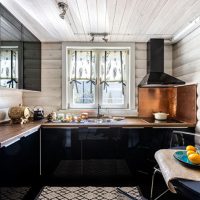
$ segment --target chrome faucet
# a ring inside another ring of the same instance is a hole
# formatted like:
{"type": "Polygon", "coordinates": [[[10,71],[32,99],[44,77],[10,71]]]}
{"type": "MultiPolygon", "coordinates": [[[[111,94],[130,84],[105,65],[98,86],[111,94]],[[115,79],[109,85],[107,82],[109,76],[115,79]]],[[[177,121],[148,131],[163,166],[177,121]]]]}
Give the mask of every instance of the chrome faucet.
{"type": "Polygon", "coordinates": [[[99,119],[105,115],[101,114],[100,115],[100,111],[101,107],[100,104],[98,104],[97,111],[97,118],[99,119]]]}

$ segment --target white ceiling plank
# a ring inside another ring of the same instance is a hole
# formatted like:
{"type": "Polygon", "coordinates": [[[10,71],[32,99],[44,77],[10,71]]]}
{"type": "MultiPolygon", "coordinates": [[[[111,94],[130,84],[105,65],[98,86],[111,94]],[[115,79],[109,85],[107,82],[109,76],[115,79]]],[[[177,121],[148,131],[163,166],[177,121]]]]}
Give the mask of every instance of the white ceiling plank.
{"type": "Polygon", "coordinates": [[[30,13],[28,13],[26,9],[23,8],[19,2],[17,2],[14,0],[6,1],[8,0],[1,0],[1,2],[16,18],[20,21],[35,35],[41,40],[43,41],[47,40],[51,40],[53,41],[57,39],[45,28],[45,27],[31,16],[30,13]]]}
{"type": "Polygon", "coordinates": [[[132,36],[129,37],[128,34],[131,34],[131,32],[129,32],[130,27],[134,27],[132,28],[136,30],[135,25],[137,19],[139,14],[138,15],[139,9],[140,6],[141,8],[141,3],[145,3],[147,1],[145,0],[141,0],[143,1],[137,0],[135,0],[134,4],[132,4],[132,9],[131,9],[129,18],[127,20],[128,23],[127,24],[125,27],[125,29],[123,31],[124,36],[123,36],[122,40],[124,41],[128,41],[126,40],[132,36]]]}
{"type": "Polygon", "coordinates": [[[84,31],[85,34],[88,34],[90,31],[90,21],[88,17],[88,10],[87,1],[85,0],[76,0],[77,4],[77,5],[79,12],[80,17],[84,31]]]}
{"type": "Polygon", "coordinates": [[[45,1],[38,0],[34,0],[36,6],[40,5],[39,6],[44,8],[43,11],[43,13],[45,17],[46,20],[47,18],[47,23],[45,19],[45,25],[48,27],[52,27],[52,31],[60,37],[61,40],[65,40],[66,39],[66,35],[68,35],[68,39],[73,40],[74,38],[73,32],[71,27],[69,23],[65,20],[61,19],[59,15],[60,14],[59,10],[55,1],[48,1],[48,5],[46,2],[45,5],[46,6],[43,6],[45,1]],[[59,26],[59,32],[57,28],[57,27],[59,26]]]}
{"type": "Polygon", "coordinates": [[[141,16],[143,12],[146,12],[143,9],[148,0],[141,0],[143,1],[138,0],[136,3],[136,6],[133,12],[127,28],[126,33],[131,34],[138,34],[138,29],[139,31],[138,27],[136,27],[137,22],[141,16]]]}
{"type": "Polygon", "coordinates": [[[116,41],[116,37],[117,33],[119,33],[120,26],[124,16],[125,8],[126,10],[127,0],[118,0],[116,6],[115,16],[113,21],[111,33],[112,34],[114,35],[110,38],[112,38],[112,41],[116,41]]]}
{"type": "Polygon", "coordinates": [[[107,2],[106,0],[97,0],[97,7],[98,23],[98,27],[97,32],[101,32],[99,33],[105,32],[106,28],[105,19],[106,19],[107,5],[106,6],[107,2]]]}
{"type": "Polygon", "coordinates": [[[122,41],[123,41],[123,32],[124,34],[126,30],[131,16],[133,11],[134,5],[136,4],[136,0],[126,0],[126,5],[123,17],[121,20],[120,25],[118,31],[119,34],[120,32],[119,40],[122,41]]]}
{"type": "MultiPolygon", "coordinates": [[[[81,33],[84,34],[85,32],[83,24],[81,18],[79,8],[76,0],[69,0],[67,1],[68,3],[71,16],[72,17],[75,24],[76,25],[77,33],[81,33]]],[[[76,36],[78,36],[77,34],[76,36]]]]}
{"type": "Polygon", "coordinates": [[[152,24],[157,16],[161,13],[163,8],[165,7],[167,2],[169,1],[167,0],[155,0],[151,2],[152,4],[150,12],[149,10],[149,15],[145,15],[143,19],[142,24],[144,25],[143,28],[143,33],[150,33],[146,31],[148,30],[148,29],[152,24]]]}
{"type": "Polygon", "coordinates": [[[97,4],[96,0],[87,0],[88,10],[90,23],[91,29],[90,31],[93,32],[97,32],[98,27],[97,26],[98,23],[97,20],[98,22],[97,17],[97,4]]]}
{"type": "MultiPolygon", "coordinates": [[[[183,13],[185,9],[185,3],[189,2],[187,1],[189,0],[183,0],[185,1],[179,0],[174,1],[174,3],[173,5],[171,0],[167,2],[165,7],[163,9],[161,13],[157,16],[152,24],[148,30],[150,33],[155,31],[162,34],[162,28],[166,28],[167,33],[166,31],[165,33],[170,34],[170,27],[170,26],[175,25],[173,24],[178,22],[174,20],[179,18],[182,17],[183,13]],[[171,25],[169,26],[168,22],[172,20],[173,21],[171,25]],[[179,16],[175,18],[175,17],[179,11],[180,12],[179,16]]],[[[195,0],[190,0],[193,1],[197,1],[195,0]]]]}
{"type": "MultiPolygon", "coordinates": [[[[169,31],[174,33],[175,32],[185,27],[186,26],[193,20],[200,15],[200,1],[192,0],[190,0],[184,4],[183,9],[180,9],[180,11],[175,13],[177,14],[174,16],[177,20],[176,21],[176,26],[171,26],[169,25],[174,23],[172,22],[175,21],[171,18],[172,19],[168,22],[167,26],[170,28],[169,31]],[[186,23],[184,22],[187,21],[186,23]],[[192,9],[192,13],[191,11],[192,9]]],[[[166,28],[165,26],[162,30],[162,32],[167,32],[166,28]]]]}
{"type": "MultiPolygon", "coordinates": [[[[1,0],[1,3],[9,10],[34,34],[42,41],[48,42],[55,41],[88,41],[92,38],[88,34],[91,32],[100,32],[98,33],[107,32],[112,34],[108,36],[109,41],[134,41],[143,42],[152,37],[171,38],[175,33],[183,28],[187,25],[200,14],[200,0],[120,0],[63,0],[68,3],[69,8],[64,21],[59,17],[60,11],[57,4],[58,0],[1,0]]],[[[98,42],[103,42],[101,37],[98,37],[94,40],[98,42]]]]}
{"type": "MultiPolygon", "coordinates": [[[[109,31],[107,32],[111,33],[113,28],[113,24],[115,16],[116,9],[117,5],[117,0],[108,0],[107,3],[107,13],[108,23],[107,27],[108,25],[108,29],[109,31]]],[[[111,36],[107,37],[109,38],[109,41],[111,41],[111,36]]]]}

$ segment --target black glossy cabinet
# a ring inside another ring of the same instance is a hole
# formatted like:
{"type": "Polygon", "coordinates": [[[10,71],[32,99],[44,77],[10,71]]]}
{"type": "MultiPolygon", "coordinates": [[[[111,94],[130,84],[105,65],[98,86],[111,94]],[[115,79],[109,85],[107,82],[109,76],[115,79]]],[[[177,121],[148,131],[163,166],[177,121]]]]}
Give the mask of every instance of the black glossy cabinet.
{"type": "Polygon", "coordinates": [[[41,164],[42,168],[42,175],[47,182],[70,184],[75,183],[80,184],[81,182],[85,183],[89,181],[91,183],[111,180],[130,175],[128,166],[126,162],[128,142],[128,135],[121,132],[121,129],[106,129],[102,128],[98,129],[69,129],[43,128],[42,131],[41,143],[42,151],[42,160],[41,164]]]}
{"type": "Polygon", "coordinates": [[[151,173],[153,168],[156,164],[154,157],[156,151],[162,148],[169,148],[169,144],[171,136],[172,129],[166,129],[140,128],[142,129],[110,128],[82,128],[78,129],[62,128],[63,129],[55,128],[43,128],[41,136],[41,156],[42,177],[46,184],[82,184],[104,184],[102,183],[111,184],[133,183],[137,174],[141,172],[147,173],[151,173]]]}
{"type": "MultiPolygon", "coordinates": [[[[137,174],[142,172],[147,173],[152,173],[152,169],[156,164],[154,157],[156,151],[163,148],[169,148],[172,132],[174,128],[138,128],[133,129],[123,128],[111,128],[107,127],[107,128],[59,128],[42,128],[41,141],[41,156],[42,177],[46,184],[82,184],[80,183],[87,184],[123,184],[121,183],[129,184],[133,183],[137,174]]],[[[188,144],[193,144],[194,140],[193,136],[185,139],[188,144]]],[[[183,129],[176,129],[193,132],[195,130],[183,129]]]]}
{"type": "Polygon", "coordinates": [[[33,188],[37,188],[40,184],[40,159],[39,136],[39,132],[36,132],[28,136],[23,137],[19,140],[9,146],[0,148],[0,199],[14,199],[18,200],[25,199],[31,199],[27,197],[29,197],[33,190],[33,188]]]}
{"type": "Polygon", "coordinates": [[[23,89],[30,90],[41,91],[41,44],[40,40],[36,37],[19,21],[0,3],[0,44],[1,48],[0,53],[2,61],[0,65],[0,86],[2,87],[23,89]],[[14,57],[12,56],[14,51],[14,57]]]}
{"type": "Polygon", "coordinates": [[[40,159],[39,136],[39,132],[36,132],[26,137],[23,137],[19,140],[9,146],[0,148],[0,182],[0,186],[30,186],[34,184],[38,181],[40,173],[40,162],[39,164],[40,159]]]}

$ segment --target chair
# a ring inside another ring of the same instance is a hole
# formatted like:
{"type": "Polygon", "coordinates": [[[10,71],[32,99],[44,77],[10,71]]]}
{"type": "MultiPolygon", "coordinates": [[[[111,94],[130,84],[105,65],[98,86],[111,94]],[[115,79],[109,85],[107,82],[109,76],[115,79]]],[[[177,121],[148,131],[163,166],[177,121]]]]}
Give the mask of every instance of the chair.
{"type": "MultiPolygon", "coordinates": [[[[184,136],[193,136],[198,138],[199,137],[200,139],[200,135],[195,133],[186,132],[182,131],[173,131],[172,134],[170,141],[170,148],[173,149],[177,149],[175,148],[181,149],[185,149],[186,142],[185,141],[184,136]],[[175,139],[175,144],[174,142],[175,139]]],[[[184,185],[184,181],[181,181],[181,185],[178,180],[174,185],[175,189],[180,191],[185,194],[182,195],[189,196],[194,196],[194,195],[198,196],[198,194],[196,191],[196,186],[197,188],[199,183],[199,190],[200,188],[200,182],[195,184],[194,183],[189,185],[188,187],[188,183],[186,184],[185,182],[185,188],[184,185]],[[192,193],[192,192],[196,194],[192,194],[188,195],[188,193],[192,193]],[[194,188],[191,188],[192,187],[194,188]]],[[[158,166],[156,166],[155,168],[154,166],[154,171],[152,176],[151,191],[150,195],[150,199],[153,200],[153,193],[155,177],[156,174],[162,174],[158,166]]],[[[167,189],[154,199],[155,200],[159,199],[161,197],[170,190],[168,189],[167,189]]],[[[200,199],[200,192],[198,198],[200,199]]]]}

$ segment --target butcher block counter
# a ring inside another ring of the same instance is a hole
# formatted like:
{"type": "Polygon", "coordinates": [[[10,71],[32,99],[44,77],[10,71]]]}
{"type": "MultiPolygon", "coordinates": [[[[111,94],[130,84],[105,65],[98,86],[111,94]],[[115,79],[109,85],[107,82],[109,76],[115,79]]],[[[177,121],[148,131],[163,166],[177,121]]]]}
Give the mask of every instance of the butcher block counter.
{"type": "Polygon", "coordinates": [[[25,137],[39,130],[41,126],[41,122],[29,122],[29,123],[21,125],[22,124],[1,124],[0,127],[0,147],[8,146],[13,143],[19,140],[21,139],[19,138],[25,137]]]}
{"type": "Polygon", "coordinates": [[[25,137],[39,130],[41,128],[39,127],[46,128],[130,128],[128,129],[135,128],[180,128],[195,127],[195,124],[184,122],[173,121],[167,122],[166,121],[160,122],[153,122],[155,121],[139,118],[124,118],[126,119],[120,121],[112,120],[110,121],[93,119],[88,122],[80,123],[72,123],[50,122],[46,122],[46,120],[34,122],[30,122],[26,124],[21,125],[19,124],[0,124],[0,147],[5,147],[19,140],[20,138],[25,137]]]}

